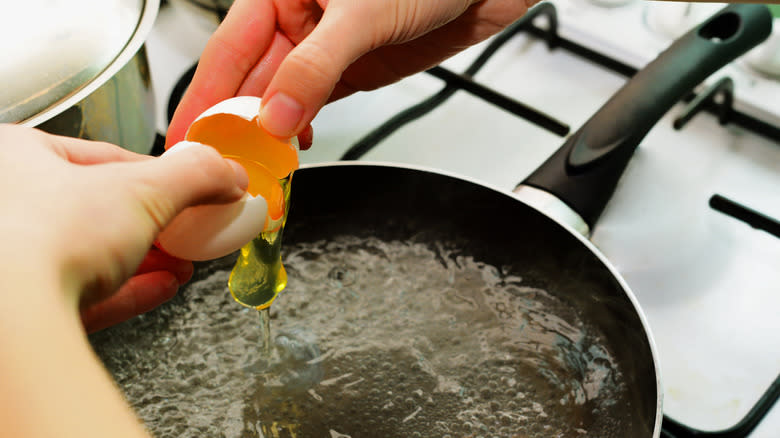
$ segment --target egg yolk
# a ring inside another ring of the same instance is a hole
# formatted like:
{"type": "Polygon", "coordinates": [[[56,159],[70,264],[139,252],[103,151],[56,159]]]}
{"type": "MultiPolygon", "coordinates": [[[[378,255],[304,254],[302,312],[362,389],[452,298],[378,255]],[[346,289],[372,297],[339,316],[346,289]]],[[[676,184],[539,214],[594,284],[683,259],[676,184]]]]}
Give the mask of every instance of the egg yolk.
{"type": "Polygon", "coordinates": [[[198,120],[191,125],[187,133],[186,140],[198,142],[209,145],[217,149],[221,154],[240,157],[260,163],[266,167],[277,179],[285,178],[298,167],[297,153],[293,145],[288,141],[284,141],[270,135],[259,123],[257,117],[249,121],[239,116],[225,113],[220,113],[198,120]]]}
{"type": "Polygon", "coordinates": [[[202,143],[215,148],[225,157],[234,160],[243,166],[247,172],[249,179],[248,193],[253,196],[262,196],[268,204],[269,223],[281,219],[285,209],[284,192],[278,180],[288,177],[298,166],[298,157],[294,146],[288,141],[281,140],[269,134],[259,123],[257,116],[250,121],[234,114],[222,113],[205,117],[193,123],[186,134],[186,140],[202,143]]]}

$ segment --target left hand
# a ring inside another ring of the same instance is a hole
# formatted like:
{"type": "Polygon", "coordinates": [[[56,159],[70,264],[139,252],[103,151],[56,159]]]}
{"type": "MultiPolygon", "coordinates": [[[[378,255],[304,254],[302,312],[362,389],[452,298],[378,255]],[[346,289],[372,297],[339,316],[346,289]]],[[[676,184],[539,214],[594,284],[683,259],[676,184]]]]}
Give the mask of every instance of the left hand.
{"type": "MultiPolygon", "coordinates": [[[[177,286],[191,275],[191,264],[149,250],[158,232],[184,208],[199,203],[221,203],[235,201],[243,195],[246,176],[238,165],[222,158],[215,150],[204,146],[158,158],[133,153],[112,145],[49,135],[36,130],[10,125],[0,125],[0,197],[3,203],[0,231],[3,244],[0,250],[0,259],[14,267],[5,274],[5,281],[16,280],[22,284],[42,280],[52,280],[74,306],[86,307],[110,297],[124,282],[120,295],[95,307],[114,311],[97,322],[94,310],[85,311],[85,322],[95,327],[120,320],[151,307],[170,296],[177,286]],[[151,291],[143,292],[142,288],[157,284],[151,291]],[[124,284],[134,273],[138,275],[124,284]]],[[[25,297],[33,302],[40,297],[25,297]]]]}
{"type": "MultiPolygon", "coordinates": [[[[158,233],[183,209],[199,204],[232,202],[244,195],[248,180],[245,171],[236,163],[223,159],[216,150],[207,146],[196,146],[158,158],[136,154],[112,145],[49,135],[35,129],[0,124],[0,331],[0,422],[3,435],[30,438],[58,436],[149,438],[87,342],[79,316],[79,308],[103,301],[137,271],[158,233]]],[[[145,283],[159,281],[147,272],[126,283],[122,291],[133,312],[146,306],[144,299],[155,301],[158,297],[138,293],[145,283]]]]}
{"type": "Polygon", "coordinates": [[[86,307],[81,310],[82,323],[87,332],[91,333],[118,324],[138,315],[145,313],[164,303],[174,297],[180,287],[190,280],[194,270],[192,262],[171,256],[152,246],[133,276],[124,283],[116,293],[102,301],[86,307]]]}

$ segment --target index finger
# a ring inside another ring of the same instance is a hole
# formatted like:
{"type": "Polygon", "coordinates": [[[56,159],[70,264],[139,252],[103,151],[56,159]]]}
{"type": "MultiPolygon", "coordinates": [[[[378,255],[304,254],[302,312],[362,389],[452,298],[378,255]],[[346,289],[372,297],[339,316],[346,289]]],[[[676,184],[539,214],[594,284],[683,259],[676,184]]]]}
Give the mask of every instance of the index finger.
{"type": "Polygon", "coordinates": [[[198,115],[208,108],[221,101],[236,95],[246,77],[271,44],[276,28],[276,11],[271,0],[236,0],[224,20],[209,40],[202,54],[192,81],[175,112],[166,137],[166,148],[182,140],[187,128],[198,115]]]}
{"type": "Polygon", "coordinates": [[[57,153],[70,162],[76,164],[91,165],[112,162],[135,161],[142,161],[152,159],[152,157],[148,155],[139,154],[110,143],[73,138],[65,136],[52,135],[51,143],[57,153]]]}

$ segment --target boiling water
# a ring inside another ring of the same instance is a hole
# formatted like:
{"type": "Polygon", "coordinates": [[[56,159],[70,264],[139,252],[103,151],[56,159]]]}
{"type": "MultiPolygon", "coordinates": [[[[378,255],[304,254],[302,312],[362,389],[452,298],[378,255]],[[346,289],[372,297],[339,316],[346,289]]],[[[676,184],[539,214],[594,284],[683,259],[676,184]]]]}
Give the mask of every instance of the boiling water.
{"type": "Polygon", "coordinates": [[[514,437],[627,436],[627,386],[610,353],[601,344],[599,334],[581,321],[576,313],[551,294],[525,283],[520,277],[447,250],[445,246],[344,237],[333,240],[287,246],[288,289],[271,309],[274,344],[273,354],[263,356],[256,311],[235,304],[225,286],[232,259],[223,259],[202,268],[203,278],[190,284],[176,299],[154,312],[92,337],[95,348],[137,412],[156,437],[514,437]]]}

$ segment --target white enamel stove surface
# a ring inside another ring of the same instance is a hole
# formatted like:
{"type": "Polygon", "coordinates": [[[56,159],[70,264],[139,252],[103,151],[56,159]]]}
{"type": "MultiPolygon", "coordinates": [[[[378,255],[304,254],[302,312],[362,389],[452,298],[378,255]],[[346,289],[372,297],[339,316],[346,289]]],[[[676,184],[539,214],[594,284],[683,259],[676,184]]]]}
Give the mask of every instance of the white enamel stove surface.
{"type": "MultiPolygon", "coordinates": [[[[616,266],[636,294],[646,314],[657,344],[664,387],[664,413],[690,426],[708,430],[722,429],[737,423],[780,372],[780,240],[709,209],[707,202],[712,193],[722,194],[776,218],[780,217],[780,145],[739,129],[720,127],[712,116],[697,115],[681,132],[670,127],[679,107],[671,111],[645,138],[591,239],[616,266]]],[[[424,165],[467,175],[510,190],[560,145],[562,139],[460,91],[441,107],[397,132],[363,158],[367,159],[424,165]]],[[[478,80],[556,117],[576,129],[624,82],[623,78],[559,50],[549,52],[541,41],[521,36],[507,43],[476,76],[478,80]]],[[[422,74],[375,92],[359,94],[327,106],[314,121],[315,145],[300,158],[307,163],[337,160],[350,145],[392,115],[438,90],[442,82],[422,74]]],[[[650,3],[631,2],[625,9],[600,7],[577,0],[555,0],[561,8],[560,32],[639,67],[663,48],[663,39],[644,28],[644,10],[650,3]]],[[[197,58],[215,24],[214,18],[200,14],[184,0],[177,0],[163,8],[147,45],[157,97],[160,129],[164,133],[167,98],[175,81],[197,58]]],[[[735,79],[737,96],[746,93],[745,82],[759,88],[768,101],[753,110],[772,115],[780,101],[780,83],[754,75],[739,61],[725,70],[741,72],[735,79]]],[[[775,438],[780,436],[780,407],[776,405],[750,438],[775,438]]],[[[445,66],[461,72],[479,52],[484,43],[446,62],[445,66]]]]}

